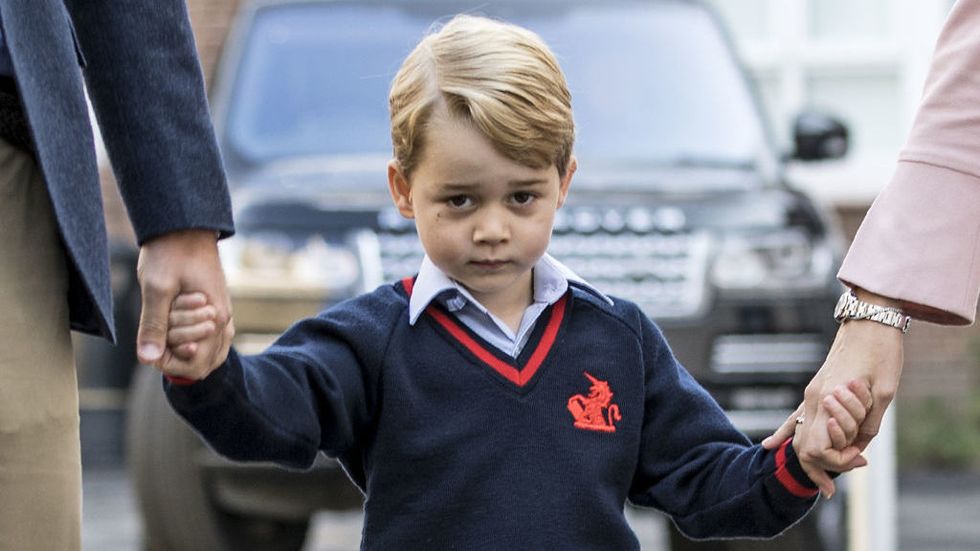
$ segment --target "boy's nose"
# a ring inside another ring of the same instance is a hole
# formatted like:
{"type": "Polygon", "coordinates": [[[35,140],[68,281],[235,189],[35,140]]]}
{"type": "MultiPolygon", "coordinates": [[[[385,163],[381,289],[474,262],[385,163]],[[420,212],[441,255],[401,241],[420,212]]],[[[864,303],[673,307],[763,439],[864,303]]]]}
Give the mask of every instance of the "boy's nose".
{"type": "Polygon", "coordinates": [[[509,240],[509,226],[506,222],[505,216],[499,213],[488,212],[479,219],[474,229],[473,238],[474,242],[491,244],[503,242],[509,240]]]}

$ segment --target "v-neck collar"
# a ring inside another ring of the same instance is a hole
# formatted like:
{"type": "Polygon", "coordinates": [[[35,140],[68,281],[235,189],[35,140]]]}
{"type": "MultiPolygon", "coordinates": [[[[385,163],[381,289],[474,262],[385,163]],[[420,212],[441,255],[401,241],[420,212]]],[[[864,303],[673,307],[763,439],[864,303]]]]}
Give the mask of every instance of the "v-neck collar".
{"type": "MultiPolygon", "coordinates": [[[[447,336],[467,350],[478,362],[489,368],[519,389],[523,389],[533,380],[555,343],[567,310],[568,292],[546,310],[548,318],[543,328],[539,326],[534,329],[522,353],[515,358],[507,357],[466,326],[458,322],[440,306],[431,302],[424,311],[434,322],[446,332],[447,336]]],[[[411,297],[415,279],[408,277],[401,281],[404,291],[411,297]]]]}

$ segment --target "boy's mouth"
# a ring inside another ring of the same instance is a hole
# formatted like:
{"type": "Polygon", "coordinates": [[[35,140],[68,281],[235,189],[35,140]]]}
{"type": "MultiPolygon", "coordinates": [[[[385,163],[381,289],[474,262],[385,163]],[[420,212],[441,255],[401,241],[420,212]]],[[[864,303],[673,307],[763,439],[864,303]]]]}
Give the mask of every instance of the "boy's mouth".
{"type": "Polygon", "coordinates": [[[491,270],[500,268],[507,264],[508,262],[504,260],[498,260],[489,259],[485,260],[475,260],[470,262],[471,264],[483,269],[487,269],[491,270]]]}

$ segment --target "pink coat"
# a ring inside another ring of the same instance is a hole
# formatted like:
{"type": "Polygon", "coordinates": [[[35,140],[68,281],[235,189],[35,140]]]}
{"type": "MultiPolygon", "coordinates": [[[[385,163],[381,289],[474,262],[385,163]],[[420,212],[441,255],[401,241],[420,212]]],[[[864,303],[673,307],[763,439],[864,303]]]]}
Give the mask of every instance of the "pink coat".
{"type": "Polygon", "coordinates": [[[846,284],[858,286],[878,294],[906,301],[911,316],[941,324],[964,325],[974,322],[980,291],[980,0],[960,0],[954,7],[939,37],[921,103],[906,145],[900,153],[895,173],[889,185],[878,196],[861,226],[837,276],[846,284]]]}

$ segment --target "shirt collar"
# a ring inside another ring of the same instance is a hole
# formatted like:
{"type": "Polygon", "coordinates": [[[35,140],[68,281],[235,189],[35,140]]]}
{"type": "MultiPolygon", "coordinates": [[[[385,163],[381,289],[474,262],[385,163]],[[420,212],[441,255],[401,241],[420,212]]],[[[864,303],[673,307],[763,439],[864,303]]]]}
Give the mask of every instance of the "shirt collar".
{"type": "MultiPolygon", "coordinates": [[[[486,308],[481,304],[461,285],[450,278],[436,266],[427,255],[423,259],[413,287],[409,303],[409,323],[413,326],[429,304],[443,293],[452,292],[444,304],[451,311],[457,311],[468,303],[487,313],[486,308]]],[[[567,290],[570,282],[612,305],[613,301],[579,276],[566,266],[548,254],[544,254],[534,266],[533,301],[552,304],[561,298],[567,290]]]]}

